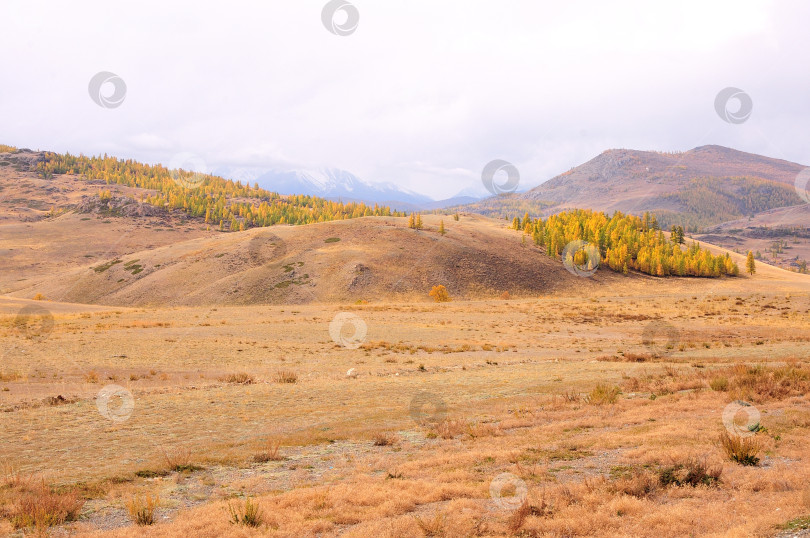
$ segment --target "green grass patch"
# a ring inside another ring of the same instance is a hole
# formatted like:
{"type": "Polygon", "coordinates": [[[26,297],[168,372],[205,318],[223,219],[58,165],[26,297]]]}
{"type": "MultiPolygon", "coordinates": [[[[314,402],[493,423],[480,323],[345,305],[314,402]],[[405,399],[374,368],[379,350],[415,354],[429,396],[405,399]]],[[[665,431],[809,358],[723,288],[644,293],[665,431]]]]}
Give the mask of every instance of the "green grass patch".
{"type": "Polygon", "coordinates": [[[789,531],[799,530],[810,529],[810,515],[792,519],[780,527],[785,530],[791,530],[789,531]]]}
{"type": "Polygon", "coordinates": [[[122,263],[122,260],[118,259],[114,259],[104,264],[94,267],[93,270],[97,273],[102,273],[106,271],[116,264],[122,263]]]}

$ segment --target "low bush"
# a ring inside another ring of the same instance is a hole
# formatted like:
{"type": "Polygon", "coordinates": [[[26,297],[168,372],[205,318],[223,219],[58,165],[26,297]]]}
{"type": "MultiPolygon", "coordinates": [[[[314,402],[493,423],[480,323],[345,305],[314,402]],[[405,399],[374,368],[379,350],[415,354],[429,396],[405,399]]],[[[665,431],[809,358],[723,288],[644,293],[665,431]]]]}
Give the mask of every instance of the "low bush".
{"type": "Polygon", "coordinates": [[[139,495],[134,495],[127,504],[127,511],[132,519],[137,525],[144,526],[154,524],[155,520],[154,516],[160,501],[158,495],[145,495],[143,498],[139,495]]]}
{"type": "Polygon", "coordinates": [[[723,432],[720,436],[720,444],[727,457],[731,460],[745,466],[756,466],[760,461],[758,454],[761,448],[759,441],[754,436],[748,436],[744,437],[723,432]]]}
{"type": "Polygon", "coordinates": [[[621,391],[618,387],[599,384],[587,395],[586,400],[589,404],[597,405],[612,404],[616,402],[621,391]]]}
{"type": "Polygon", "coordinates": [[[249,498],[246,499],[243,507],[229,503],[228,506],[230,516],[230,520],[232,524],[248,526],[249,527],[259,527],[262,523],[263,519],[259,505],[249,498]]]}
{"type": "Polygon", "coordinates": [[[298,379],[297,373],[290,371],[279,371],[274,375],[274,380],[276,383],[289,384],[296,383],[298,379]]]}

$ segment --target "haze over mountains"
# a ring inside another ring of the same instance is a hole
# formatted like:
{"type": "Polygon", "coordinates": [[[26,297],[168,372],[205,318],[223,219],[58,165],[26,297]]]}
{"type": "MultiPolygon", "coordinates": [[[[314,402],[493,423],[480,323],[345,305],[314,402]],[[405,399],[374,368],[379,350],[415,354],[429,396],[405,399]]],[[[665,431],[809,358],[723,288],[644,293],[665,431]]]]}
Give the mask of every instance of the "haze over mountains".
{"type": "Polygon", "coordinates": [[[373,182],[365,180],[348,171],[337,168],[323,168],[311,170],[291,170],[283,171],[275,170],[265,171],[223,168],[216,170],[217,174],[227,178],[255,183],[265,189],[285,195],[301,194],[321,197],[341,201],[352,201],[389,206],[393,209],[414,211],[414,210],[437,209],[453,205],[471,203],[485,197],[488,193],[483,189],[467,189],[453,197],[443,200],[436,200],[426,195],[418,193],[390,182],[373,182]]]}

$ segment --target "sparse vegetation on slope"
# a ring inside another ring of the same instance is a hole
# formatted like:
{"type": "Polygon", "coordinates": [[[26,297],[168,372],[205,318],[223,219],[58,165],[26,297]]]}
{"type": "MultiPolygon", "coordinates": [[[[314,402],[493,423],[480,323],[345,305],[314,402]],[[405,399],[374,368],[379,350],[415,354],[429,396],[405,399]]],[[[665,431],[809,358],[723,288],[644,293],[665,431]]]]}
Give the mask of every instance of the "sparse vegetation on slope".
{"type": "Polygon", "coordinates": [[[195,217],[204,217],[206,222],[233,231],[279,224],[304,224],[370,216],[400,215],[388,207],[370,206],[360,203],[342,203],[305,195],[284,196],[253,186],[211,175],[184,171],[172,171],[160,165],[150,165],[106,156],[92,157],[47,153],[44,161],[37,164],[37,170],[45,178],[58,174],[75,174],[90,180],[102,180],[109,184],[117,184],[151,190],[154,194],[144,194],[141,201],[159,207],[182,210],[195,217]]]}
{"type": "Polygon", "coordinates": [[[690,231],[695,232],[704,227],[773,209],[779,207],[798,205],[802,203],[794,189],[787,185],[749,177],[717,178],[694,178],[679,191],[662,196],[665,206],[674,201],[682,209],[678,212],[656,211],[662,226],[668,227],[674,224],[682,225],[690,231]]]}

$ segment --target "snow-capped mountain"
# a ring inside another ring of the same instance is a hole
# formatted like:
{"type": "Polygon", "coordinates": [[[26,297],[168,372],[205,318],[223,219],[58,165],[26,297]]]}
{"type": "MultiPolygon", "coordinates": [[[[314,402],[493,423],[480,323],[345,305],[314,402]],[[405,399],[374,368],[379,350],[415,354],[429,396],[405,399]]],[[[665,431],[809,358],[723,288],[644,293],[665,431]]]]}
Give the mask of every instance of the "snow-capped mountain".
{"type": "Polygon", "coordinates": [[[387,205],[399,210],[434,209],[464,203],[470,203],[482,197],[469,193],[459,193],[458,197],[454,197],[447,200],[436,201],[429,197],[391,183],[374,183],[366,181],[345,170],[333,168],[325,168],[314,170],[271,171],[245,168],[222,168],[214,172],[224,177],[252,184],[256,183],[262,188],[285,195],[298,194],[317,196],[333,200],[352,201],[359,201],[369,204],[387,205]]]}
{"type": "Polygon", "coordinates": [[[390,183],[371,183],[363,180],[348,171],[331,168],[315,170],[300,170],[284,172],[273,171],[261,175],[256,180],[260,187],[282,194],[308,194],[333,199],[353,200],[374,203],[381,203],[401,202],[418,205],[433,202],[431,198],[397,186],[390,183]]]}

